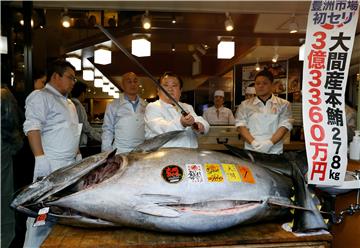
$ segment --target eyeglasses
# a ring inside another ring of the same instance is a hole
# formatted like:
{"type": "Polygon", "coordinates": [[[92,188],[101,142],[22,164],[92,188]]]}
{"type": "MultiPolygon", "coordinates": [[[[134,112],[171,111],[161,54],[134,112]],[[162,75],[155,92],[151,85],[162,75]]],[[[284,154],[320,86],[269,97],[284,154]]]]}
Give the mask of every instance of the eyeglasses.
{"type": "Polygon", "coordinates": [[[75,83],[77,82],[77,80],[74,76],[64,75],[66,74],[62,75],[66,77],[75,83]]]}

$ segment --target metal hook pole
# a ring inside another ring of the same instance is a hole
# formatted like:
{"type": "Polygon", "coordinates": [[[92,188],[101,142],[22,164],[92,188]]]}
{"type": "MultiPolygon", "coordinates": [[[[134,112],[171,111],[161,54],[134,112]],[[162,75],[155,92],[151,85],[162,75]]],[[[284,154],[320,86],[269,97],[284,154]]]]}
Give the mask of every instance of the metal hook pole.
{"type": "Polygon", "coordinates": [[[181,114],[185,116],[188,114],[183,108],[176,100],[173,96],[169,94],[166,90],[152,75],[139,61],[131,54],[116,40],[114,36],[109,33],[103,26],[96,24],[95,27],[98,27],[120,50],[134,63],[154,82],[164,93],[181,111],[181,114]]]}

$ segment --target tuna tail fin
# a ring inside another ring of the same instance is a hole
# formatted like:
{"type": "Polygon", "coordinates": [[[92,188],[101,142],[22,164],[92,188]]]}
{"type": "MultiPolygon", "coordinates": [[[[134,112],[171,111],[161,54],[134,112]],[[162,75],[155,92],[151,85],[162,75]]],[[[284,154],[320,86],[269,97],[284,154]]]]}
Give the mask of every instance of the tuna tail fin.
{"type": "Polygon", "coordinates": [[[311,211],[296,209],[295,210],[293,231],[298,232],[306,232],[318,230],[323,229],[327,229],[327,225],[325,223],[321,214],[317,208],[311,193],[305,181],[305,179],[298,166],[294,162],[290,161],[291,166],[292,170],[292,180],[294,185],[295,191],[295,199],[297,202],[297,204],[304,208],[311,210],[311,211]]]}
{"type": "Polygon", "coordinates": [[[142,153],[156,151],[166,143],[177,136],[179,134],[184,132],[184,130],[179,130],[177,131],[172,131],[161,134],[147,140],[146,140],[141,144],[135,147],[131,152],[131,153],[138,152],[144,152],[142,153]]]}

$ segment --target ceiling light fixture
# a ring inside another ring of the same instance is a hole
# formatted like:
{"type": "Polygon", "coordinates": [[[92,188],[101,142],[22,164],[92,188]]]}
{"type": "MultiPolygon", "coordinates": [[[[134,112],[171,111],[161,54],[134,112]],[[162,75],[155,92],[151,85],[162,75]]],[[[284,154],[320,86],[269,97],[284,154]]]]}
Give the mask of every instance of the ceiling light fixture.
{"type": "MultiPolygon", "coordinates": [[[[23,26],[24,26],[24,21],[22,18],[20,21],[20,25],[23,26]]],[[[34,21],[35,20],[31,19],[31,27],[34,27],[34,21]]]]}
{"type": "Polygon", "coordinates": [[[302,44],[299,48],[299,61],[304,61],[305,55],[305,44],[302,44]]]}
{"type": "Polygon", "coordinates": [[[171,23],[174,24],[176,24],[177,20],[176,22],[176,18],[174,14],[173,14],[171,23]]]}
{"type": "Polygon", "coordinates": [[[149,16],[149,12],[147,9],[145,13],[142,17],[142,25],[145,30],[146,28],[146,30],[151,28],[151,20],[149,16]]]}
{"type": "Polygon", "coordinates": [[[260,71],[261,70],[260,65],[257,57],[257,62],[255,66],[255,70],[258,71],[260,71]]]}
{"type": "Polygon", "coordinates": [[[96,68],[95,67],[94,72],[95,77],[102,77],[103,76],[101,72],[96,68]]]}
{"type": "Polygon", "coordinates": [[[64,12],[61,19],[62,26],[65,28],[69,28],[71,25],[71,19],[68,15],[68,10],[66,9],[64,9],[64,12]]]}
{"type": "Polygon", "coordinates": [[[175,46],[176,45],[172,44],[171,49],[172,52],[175,52],[176,51],[175,46]]]}
{"type": "Polygon", "coordinates": [[[92,63],[86,58],[83,58],[82,64],[83,68],[83,79],[87,81],[93,81],[94,79],[94,67],[92,63]]]}
{"type": "Polygon", "coordinates": [[[224,25],[225,23],[225,27],[226,31],[232,31],[234,28],[234,24],[229,13],[230,12],[226,12],[226,19],[224,25]]]}
{"type": "Polygon", "coordinates": [[[273,57],[272,60],[273,63],[276,63],[279,57],[278,51],[278,47],[276,45],[274,48],[275,52],[273,57]]]}
{"type": "Polygon", "coordinates": [[[146,57],[151,56],[151,42],[149,41],[145,38],[138,38],[132,40],[132,49],[131,53],[136,56],[139,57],[146,57]]]}
{"type": "Polygon", "coordinates": [[[220,41],[217,48],[217,58],[220,59],[231,59],[235,54],[235,43],[232,39],[234,37],[217,37],[221,40],[220,41]],[[232,40],[228,40],[230,39],[232,40]]]}
{"type": "Polygon", "coordinates": [[[102,91],[108,93],[110,90],[110,83],[103,83],[102,87],[102,91]]]}
{"type": "Polygon", "coordinates": [[[94,86],[98,88],[102,88],[104,87],[104,83],[102,77],[100,76],[96,76],[94,80],[94,86]]]}
{"type": "Polygon", "coordinates": [[[97,48],[94,52],[94,61],[96,64],[100,64],[104,65],[111,64],[112,56],[111,57],[111,52],[110,48],[102,45],[101,45],[97,47],[97,48]]]}
{"type": "Polygon", "coordinates": [[[67,61],[72,64],[75,68],[76,72],[77,71],[81,70],[81,60],[79,56],[74,54],[72,54],[68,55],[65,59],[67,61]]]}
{"type": "Polygon", "coordinates": [[[8,48],[7,37],[5,36],[1,36],[0,41],[0,54],[7,54],[8,52],[8,48]]]}
{"type": "Polygon", "coordinates": [[[272,59],[272,62],[275,63],[276,63],[279,57],[278,53],[277,55],[276,53],[272,59]]]}
{"type": "Polygon", "coordinates": [[[93,69],[89,68],[84,68],[83,71],[83,79],[87,81],[93,81],[94,79],[94,73],[93,69]]]}
{"type": "Polygon", "coordinates": [[[295,20],[295,14],[293,14],[290,20],[289,27],[289,33],[297,33],[298,31],[298,25],[295,20]]]}

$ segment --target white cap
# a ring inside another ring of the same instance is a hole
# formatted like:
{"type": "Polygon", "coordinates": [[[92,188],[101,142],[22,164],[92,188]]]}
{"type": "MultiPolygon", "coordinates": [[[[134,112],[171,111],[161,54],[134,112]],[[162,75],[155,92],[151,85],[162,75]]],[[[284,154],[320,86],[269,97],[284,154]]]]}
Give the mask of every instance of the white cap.
{"type": "Polygon", "coordinates": [[[215,96],[219,96],[224,97],[224,91],[220,90],[216,90],[214,94],[214,98],[215,96]]]}
{"type": "Polygon", "coordinates": [[[256,93],[255,88],[253,87],[247,87],[245,91],[245,94],[251,94],[255,95],[256,93]]]}

